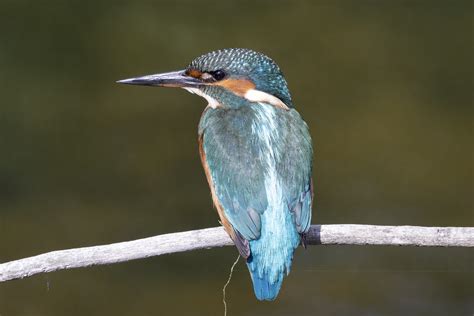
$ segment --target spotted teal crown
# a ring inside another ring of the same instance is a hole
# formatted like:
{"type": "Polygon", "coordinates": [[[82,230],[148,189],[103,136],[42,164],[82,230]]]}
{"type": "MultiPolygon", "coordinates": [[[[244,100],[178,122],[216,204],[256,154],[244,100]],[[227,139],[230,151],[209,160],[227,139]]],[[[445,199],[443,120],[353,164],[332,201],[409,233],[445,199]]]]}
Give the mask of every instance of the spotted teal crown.
{"type": "Polygon", "coordinates": [[[210,52],[194,59],[187,68],[190,70],[194,69],[203,72],[211,73],[230,78],[248,78],[256,85],[256,89],[270,94],[278,98],[289,107],[293,107],[290,93],[284,76],[277,64],[269,57],[261,53],[249,49],[237,48],[230,48],[210,52]]]}

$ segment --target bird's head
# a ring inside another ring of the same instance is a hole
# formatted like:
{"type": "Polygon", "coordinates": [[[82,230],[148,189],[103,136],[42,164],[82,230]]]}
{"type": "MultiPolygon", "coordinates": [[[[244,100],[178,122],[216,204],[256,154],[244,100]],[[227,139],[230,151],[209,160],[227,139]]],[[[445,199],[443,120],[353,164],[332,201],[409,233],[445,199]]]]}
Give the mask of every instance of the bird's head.
{"type": "Polygon", "coordinates": [[[285,78],[276,63],[264,54],[247,49],[236,48],[215,51],[205,54],[193,60],[186,69],[178,71],[145,76],[117,81],[126,84],[171,87],[180,87],[197,94],[207,99],[210,107],[227,107],[238,106],[252,102],[262,102],[286,109],[293,107],[290,95],[285,78]]]}

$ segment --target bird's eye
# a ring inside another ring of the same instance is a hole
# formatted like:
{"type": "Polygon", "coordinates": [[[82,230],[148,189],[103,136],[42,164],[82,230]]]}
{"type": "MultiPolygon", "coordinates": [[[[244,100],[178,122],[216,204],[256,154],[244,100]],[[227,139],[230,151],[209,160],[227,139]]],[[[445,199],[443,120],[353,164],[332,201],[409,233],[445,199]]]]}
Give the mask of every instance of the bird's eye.
{"type": "Polygon", "coordinates": [[[210,73],[216,81],[217,81],[221,80],[225,78],[226,74],[223,70],[218,70],[214,71],[210,72],[210,73]]]}

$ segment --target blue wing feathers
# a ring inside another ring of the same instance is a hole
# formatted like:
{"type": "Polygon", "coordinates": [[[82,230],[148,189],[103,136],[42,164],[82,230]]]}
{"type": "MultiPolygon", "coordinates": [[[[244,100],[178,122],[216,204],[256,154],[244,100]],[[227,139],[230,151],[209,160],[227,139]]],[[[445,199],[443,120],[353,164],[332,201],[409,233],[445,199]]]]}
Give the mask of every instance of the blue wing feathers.
{"type": "Polygon", "coordinates": [[[310,181],[303,192],[290,204],[290,209],[293,215],[294,221],[297,228],[298,232],[302,234],[306,233],[309,229],[311,221],[311,212],[313,196],[312,192],[312,181],[310,181]]]}

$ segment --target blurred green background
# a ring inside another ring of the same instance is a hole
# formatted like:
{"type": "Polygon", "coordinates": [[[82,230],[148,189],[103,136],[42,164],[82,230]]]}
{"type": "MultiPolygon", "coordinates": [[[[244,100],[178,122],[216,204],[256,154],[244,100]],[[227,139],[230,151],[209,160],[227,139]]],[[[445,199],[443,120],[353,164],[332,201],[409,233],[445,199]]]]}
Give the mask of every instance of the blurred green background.
{"type": "MultiPolygon", "coordinates": [[[[314,139],[316,204],[313,217],[315,223],[359,223],[392,225],[473,226],[473,2],[467,1],[25,1],[0,0],[0,261],[3,262],[52,250],[116,242],[160,234],[216,226],[218,217],[213,209],[207,184],[198,158],[197,125],[206,101],[181,90],[123,86],[114,83],[117,79],[184,68],[194,57],[211,50],[228,47],[246,47],[264,52],[276,60],[285,73],[296,106],[309,125],[314,139]]],[[[257,303],[245,265],[240,261],[228,291],[229,315],[471,315],[474,310],[473,250],[394,247],[319,246],[297,251],[292,272],[285,282],[277,302],[257,303]]],[[[158,257],[121,264],[60,272],[0,284],[0,315],[223,315],[221,290],[237,252],[232,247],[158,257]]]]}

